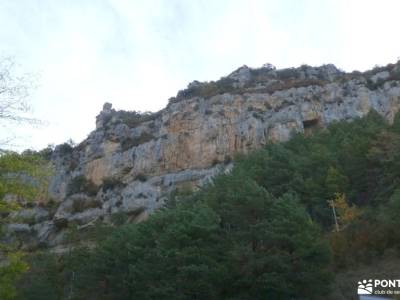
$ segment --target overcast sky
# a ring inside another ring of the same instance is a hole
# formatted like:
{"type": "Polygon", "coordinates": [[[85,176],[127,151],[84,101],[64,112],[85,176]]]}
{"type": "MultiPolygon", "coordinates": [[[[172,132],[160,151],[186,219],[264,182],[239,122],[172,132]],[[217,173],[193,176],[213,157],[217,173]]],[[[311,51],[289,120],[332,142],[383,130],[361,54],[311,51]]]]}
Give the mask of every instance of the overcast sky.
{"type": "MultiPolygon", "coordinates": [[[[19,138],[13,142],[20,149],[29,147],[39,149],[49,144],[59,144],[70,138],[79,143],[95,126],[95,118],[106,101],[112,102],[116,109],[147,111],[156,111],[166,106],[168,98],[194,80],[214,80],[226,75],[243,64],[256,68],[265,63],[271,63],[278,67],[291,67],[303,64],[316,65],[331,63],[347,71],[368,69],[374,66],[395,62],[400,56],[400,41],[398,37],[400,0],[331,0],[150,0],[0,0],[0,56],[13,56],[21,72],[29,72],[38,75],[39,87],[31,94],[34,116],[48,123],[37,129],[11,127],[19,138]]],[[[4,128],[0,134],[5,135],[4,128]]]]}

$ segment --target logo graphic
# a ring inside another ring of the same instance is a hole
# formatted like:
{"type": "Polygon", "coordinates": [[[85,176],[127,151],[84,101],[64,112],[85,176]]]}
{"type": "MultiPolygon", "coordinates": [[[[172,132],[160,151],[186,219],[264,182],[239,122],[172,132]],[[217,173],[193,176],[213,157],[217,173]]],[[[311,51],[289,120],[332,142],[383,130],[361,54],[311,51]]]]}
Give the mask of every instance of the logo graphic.
{"type": "Polygon", "coordinates": [[[358,288],[357,293],[360,295],[369,295],[373,293],[373,283],[372,279],[368,279],[370,280],[366,280],[360,281],[358,283],[358,288]]]}

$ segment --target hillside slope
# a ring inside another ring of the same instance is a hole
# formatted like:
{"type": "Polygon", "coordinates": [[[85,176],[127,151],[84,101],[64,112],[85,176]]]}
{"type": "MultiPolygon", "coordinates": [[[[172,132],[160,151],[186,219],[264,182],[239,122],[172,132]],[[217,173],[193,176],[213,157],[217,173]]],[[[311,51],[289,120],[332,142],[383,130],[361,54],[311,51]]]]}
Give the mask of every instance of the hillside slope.
{"type": "Polygon", "coordinates": [[[109,222],[114,214],[127,213],[131,222],[139,222],[147,218],[148,214],[161,206],[173,191],[186,189],[193,190],[207,182],[212,175],[231,169],[231,159],[238,153],[247,153],[269,143],[288,140],[293,132],[308,133],[317,128],[325,127],[334,121],[351,120],[364,116],[372,109],[391,122],[400,107],[400,63],[364,72],[344,73],[331,64],[318,67],[303,66],[298,68],[277,70],[270,65],[255,70],[244,66],[218,81],[202,83],[196,81],[172,98],[166,108],[154,114],[140,114],[135,112],[115,111],[109,103],[105,104],[96,121],[96,130],[90,133],[87,139],[75,147],[65,144],[57,146],[50,158],[56,169],[48,190],[52,203],[22,210],[15,215],[15,223],[9,225],[9,239],[14,235],[24,236],[29,241],[27,248],[39,245],[56,246],[65,243],[65,230],[69,223],[84,227],[100,220],[109,222]]]}

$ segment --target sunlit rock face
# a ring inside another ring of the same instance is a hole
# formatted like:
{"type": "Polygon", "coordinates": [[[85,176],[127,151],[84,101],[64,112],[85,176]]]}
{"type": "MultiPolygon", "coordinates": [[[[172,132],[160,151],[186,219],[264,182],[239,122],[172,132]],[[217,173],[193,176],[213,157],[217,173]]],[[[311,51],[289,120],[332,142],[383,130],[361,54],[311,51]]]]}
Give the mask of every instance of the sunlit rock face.
{"type": "MultiPolygon", "coordinates": [[[[115,111],[110,103],[106,103],[96,120],[96,128],[85,141],[74,147],[60,145],[54,151],[52,160],[56,169],[48,191],[58,206],[53,213],[31,226],[30,230],[39,236],[39,241],[50,243],[71,223],[83,226],[99,220],[107,222],[117,213],[126,213],[133,222],[146,219],[149,213],[163,205],[169,194],[177,189],[195,189],[206,182],[217,173],[227,171],[231,168],[231,159],[238,153],[245,153],[273,142],[287,141],[296,132],[310,134],[316,128],[324,127],[335,121],[350,120],[365,116],[372,108],[391,122],[400,107],[400,68],[397,64],[363,73],[358,72],[344,73],[332,65],[317,67],[303,66],[299,68],[278,70],[268,64],[261,69],[253,69],[244,66],[218,81],[205,83],[194,82],[172,99],[165,109],[153,114],[138,114],[134,112],[115,111]]],[[[26,231],[26,227],[14,225],[19,230],[26,231]]]]}

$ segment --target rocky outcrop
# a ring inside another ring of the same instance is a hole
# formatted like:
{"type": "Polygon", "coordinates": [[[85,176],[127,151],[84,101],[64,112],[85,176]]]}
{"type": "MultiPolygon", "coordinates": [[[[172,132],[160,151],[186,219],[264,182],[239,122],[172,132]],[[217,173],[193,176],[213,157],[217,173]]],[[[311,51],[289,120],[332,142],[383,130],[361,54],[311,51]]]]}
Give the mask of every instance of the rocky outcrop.
{"type": "Polygon", "coordinates": [[[67,144],[57,146],[52,158],[55,168],[55,173],[50,184],[49,192],[56,205],[54,212],[46,214],[41,212],[34,223],[27,226],[14,225],[13,231],[36,234],[40,242],[52,245],[71,223],[81,227],[97,221],[107,222],[117,213],[126,213],[136,222],[145,219],[149,213],[162,206],[170,193],[178,189],[195,189],[206,182],[217,173],[229,170],[232,158],[238,153],[245,153],[271,142],[287,141],[294,132],[309,132],[316,128],[323,127],[335,121],[350,120],[364,116],[373,108],[390,122],[400,108],[400,64],[393,65],[363,73],[344,73],[332,65],[317,67],[302,66],[301,68],[277,70],[269,64],[260,69],[252,69],[244,66],[218,81],[205,83],[194,82],[172,99],[165,109],[153,114],[140,114],[135,112],[115,111],[110,103],[106,103],[96,120],[96,128],[85,141],[74,147],[67,144]]]}

